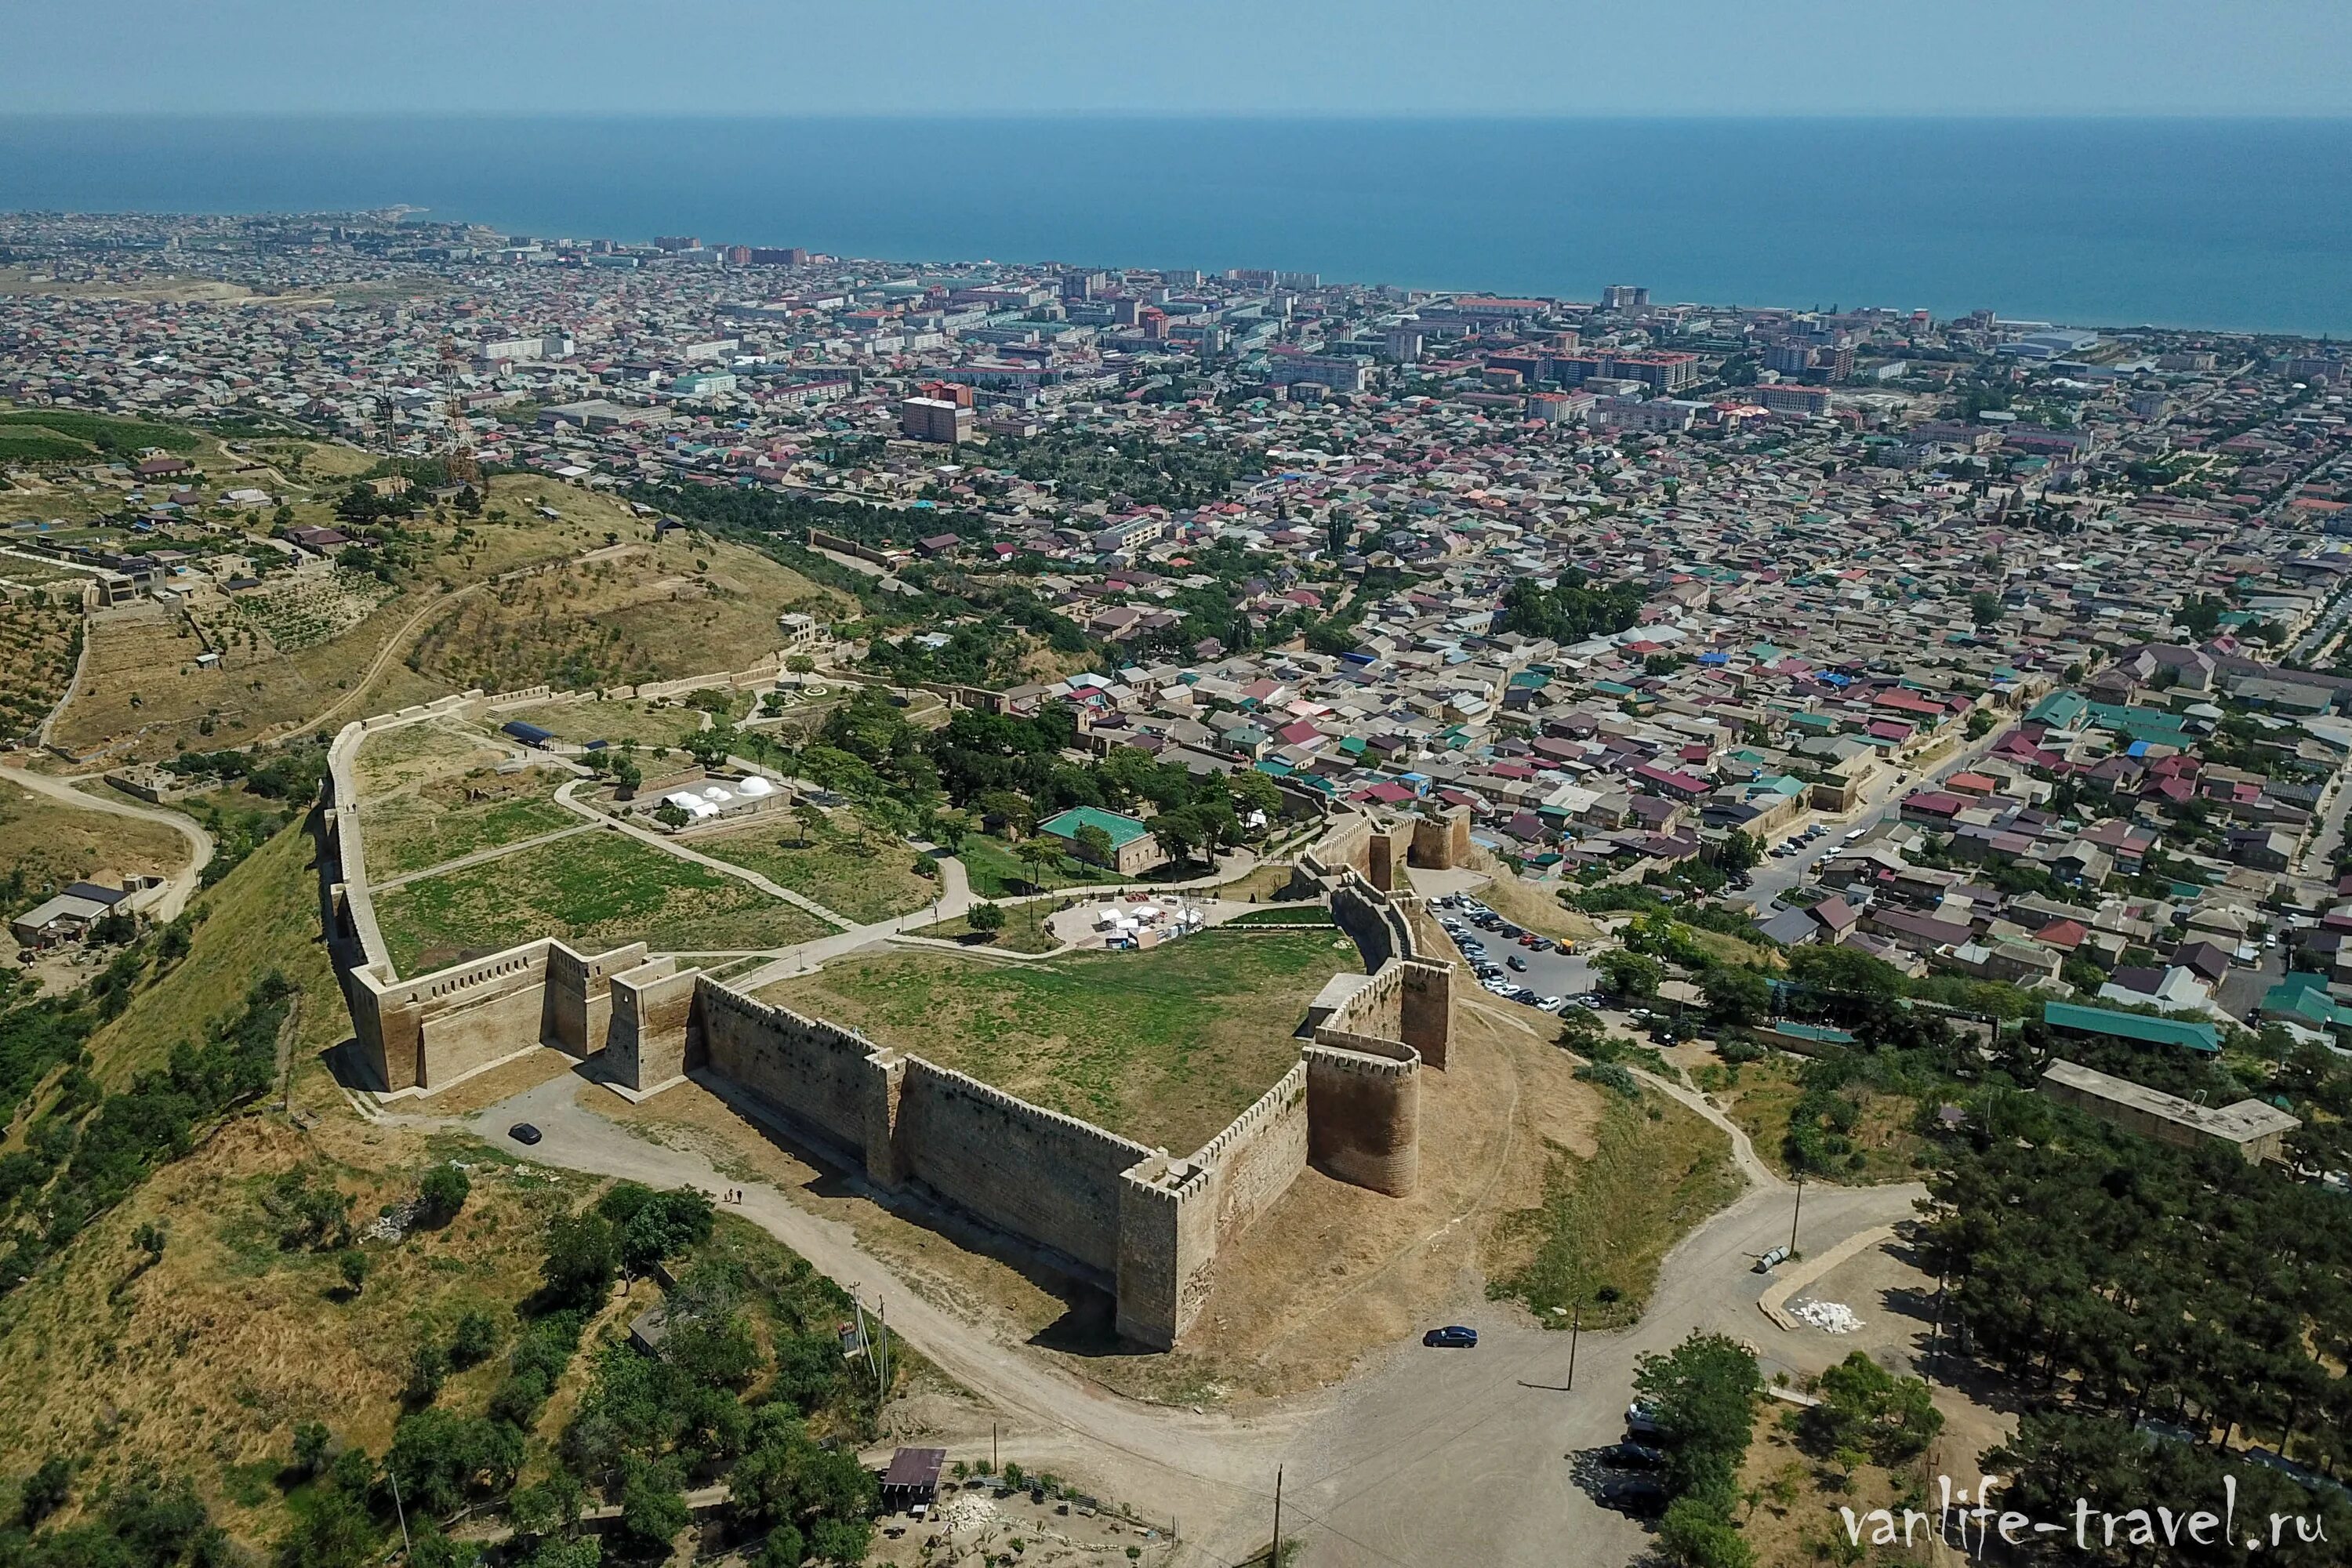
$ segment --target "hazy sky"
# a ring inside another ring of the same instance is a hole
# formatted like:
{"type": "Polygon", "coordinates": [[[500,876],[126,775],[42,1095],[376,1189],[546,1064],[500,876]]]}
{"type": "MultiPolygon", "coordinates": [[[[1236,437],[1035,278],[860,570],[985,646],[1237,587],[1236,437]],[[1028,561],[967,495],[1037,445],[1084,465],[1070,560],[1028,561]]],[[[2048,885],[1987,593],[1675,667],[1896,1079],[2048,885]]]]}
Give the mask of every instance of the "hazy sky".
{"type": "Polygon", "coordinates": [[[0,23],[16,62],[0,111],[616,112],[636,114],[1212,113],[1218,114],[2352,114],[2352,3],[2342,0],[970,0],[966,3],[810,4],[801,0],[0,0],[0,23]]]}

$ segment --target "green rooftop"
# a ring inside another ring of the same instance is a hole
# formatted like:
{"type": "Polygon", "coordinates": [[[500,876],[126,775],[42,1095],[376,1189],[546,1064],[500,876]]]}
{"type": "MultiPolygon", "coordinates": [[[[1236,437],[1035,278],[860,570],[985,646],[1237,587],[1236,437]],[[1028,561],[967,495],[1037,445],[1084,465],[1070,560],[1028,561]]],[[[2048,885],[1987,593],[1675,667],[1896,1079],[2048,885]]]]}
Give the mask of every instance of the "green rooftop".
{"type": "Polygon", "coordinates": [[[1148,835],[1149,829],[1138,819],[1092,806],[1078,806],[1066,809],[1039,824],[1037,831],[1073,843],[1081,830],[1089,826],[1099,828],[1108,835],[1114,848],[1119,848],[1148,835]]]}
{"type": "Polygon", "coordinates": [[[2211,1024],[2179,1021],[2132,1013],[2052,1001],[2045,1004],[2042,1022],[2051,1027],[2147,1044],[2176,1046],[2210,1054],[2221,1049],[2221,1032],[2211,1024]]]}

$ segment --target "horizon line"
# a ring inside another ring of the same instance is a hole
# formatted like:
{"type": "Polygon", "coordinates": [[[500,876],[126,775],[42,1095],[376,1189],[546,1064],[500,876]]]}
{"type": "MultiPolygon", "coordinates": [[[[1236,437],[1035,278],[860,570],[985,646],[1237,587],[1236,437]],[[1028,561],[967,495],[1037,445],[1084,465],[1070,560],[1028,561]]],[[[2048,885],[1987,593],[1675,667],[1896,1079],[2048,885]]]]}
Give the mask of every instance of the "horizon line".
{"type": "Polygon", "coordinates": [[[219,120],[314,120],[457,119],[524,121],[609,120],[724,122],[752,121],[961,121],[1001,122],[1028,121],[1389,122],[1527,122],[1661,121],[1826,123],[1864,121],[1949,122],[2056,122],[2305,123],[2352,122],[2352,109],[2249,110],[1873,109],[1787,112],[1761,110],[1475,110],[1161,108],[1158,109],[866,109],[703,110],[640,108],[578,109],[233,107],[0,109],[0,122],[105,119],[130,121],[174,119],[219,120]]]}

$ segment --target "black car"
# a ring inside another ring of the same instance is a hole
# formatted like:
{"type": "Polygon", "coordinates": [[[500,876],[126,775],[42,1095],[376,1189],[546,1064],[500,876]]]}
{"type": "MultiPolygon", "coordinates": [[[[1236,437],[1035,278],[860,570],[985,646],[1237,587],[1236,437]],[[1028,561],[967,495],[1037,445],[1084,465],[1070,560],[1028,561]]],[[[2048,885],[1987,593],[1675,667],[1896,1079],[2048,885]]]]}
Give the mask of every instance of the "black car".
{"type": "Polygon", "coordinates": [[[1442,1348],[1475,1348],[1479,1340],[1475,1330],[1460,1324],[1433,1329],[1424,1333],[1423,1342],[1424,1347],[1442,1348]]]}
{"type": "Polygon", "coordinates": [[[1668,1489],[1661,1481],[1645,1475],[1627,1475],[1612,1479],[1600,1489],[1601,1500],[1606,1505],[1633,1515],[1652,1516],[1662,1513],[1670,1500],[1668,1489]]]}
{"type": "Polygon", "coordinates": [[[1630,1441],[1623,1441],[1601,1450],[1598,1457],[1604,1465],[1619,1468],[1639,1469],[1655,1469],[1664,1468],[1667,1462],[1667,1456],[1662,1449],[1630,1441]]]}
{"type": "Polygon", "coordinates": [[[509,1136],[518,1142],[527,1146],[539,1144],[542,1138],[542,1132],[534,1125],[528,1122],[518,1122],[509,1128],[509,1136]]]}

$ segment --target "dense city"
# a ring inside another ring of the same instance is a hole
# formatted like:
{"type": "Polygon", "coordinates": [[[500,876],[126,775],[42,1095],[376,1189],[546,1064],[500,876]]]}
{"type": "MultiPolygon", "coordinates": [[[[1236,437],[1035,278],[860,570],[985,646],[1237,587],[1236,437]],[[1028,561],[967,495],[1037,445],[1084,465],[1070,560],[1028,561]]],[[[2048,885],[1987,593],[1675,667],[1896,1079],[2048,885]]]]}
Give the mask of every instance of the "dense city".
{"type": "MultiPolygon", "coordinates": [[[[164,1079],[155,1053],[101,1085],[75,1055],[118,1017],[214,1032],[207,1052],[325,1027],[316,1060],[171,1061],[185,1128],[261,1092],[373,1129],[418,1126],[441,1094],[520,1156],[617,1178],[607,1262],[541,1292],[572,1315],[501,1459],[424,1455],[447,1363],[406,1365],[381,1475],[514,1517],[478,1553],[580,1528],[583,1481],[613,1555],[659,1562],[688,1527],[766,1568],[833,1562],[1293,1562],[1234,1468],[1290,1456],[1321,1516],[1312,1562],[1432,1561],[1443,1538],[1528,1562],[1536,1528],[1433,1502],[1517,1436],[1589,1440],[1576,1507],[1651,1525],[1674,1561],[1735,1568],[1843,1553],[1848,1504],[1926,1508],[1923,1459],[2010,1467],[2036,1518],[2147,1444],[2184,1487],[2236,1447],[2273,1518],[2344,1516],[2344,1247],[2268,1247],[2352,1200],[2352,360],[2341,345],[2170,326],[2098,327],[1903,307],[1673,302],[1636,282],[1588,300],[1086,262],[895,262],[677,236],[553,238],[392,210],[284,216],[0,215],[0,720],[23,809],[100,797],[172,852],[103,847],[6,871],[16,964],[0,987],[2,1292],[67,1266],[82,1219],[133,1199],[43,1129],[164,1079]],[[829,1368],[790,1417],[744,1394],[743,1430],[625,1385],[618,1360],[531,1435],[589,1324],[634,1357],[774,1263],[735,1233],[736,1164],[648,1120],[630,1157],[595,1143],[570,1080],[513,1073],[625,1014],[604,1079],[631,1109],[702,1093],[713,1125],[754,1068],[722,1061],[725,1006],[848,1042],[912,1080],[969,1072],[987,1096],[1123,1142],[1116,1176],[1154,1196],[1220,1163],[1296,1080],[1299,1147],[1272,1194],[1222,1200],[1212,1265],[1142,1334],[1130,1191],[1109,1262],[922,1169],[893,1106],[846,1168],[878,1215],[904,1164],[925,1203],[1035,1243],[1046,1270],[1108,1289],[1120,1333],[1037,1312],[995,1241],[916,1242],[827,1194],[855,1249],[761,1219],[801,1251],[743,1366],[832,1313],[858,1380],[829,1368]],[[1530,1346],[1601,1331],[1609,1409],[1505,1423],[1391,1495],[1349,1479],[1366,1426],[1281,1402],[1367,1376],[1361,1397],[1401,1418],[1445,1380],[1384,1344],[1530,1346]],[[1000,1030],[1083,1058],[1080,1026],[999,1015],[935,974],[1226,959],[1191,999],[1219,1047],[1102,1070],[990,1057],[1000,1030]],[[205,1019],[144,1013],[202,921],[273,856],[337,974],[312,1021],[279,989],[208,994],[205,1019]],[[1422,1068],[1417,1174],[1339,1152],[1330,1052],[1422,1068]],[[529,963],[555,1020],[560,967],[587,1023],[442,1061],[434,998],[529,963]],[[910,1344],[938,1363],[896,1373],[816,1248],[907,1273],[910,1344]],[[724,888],[698,925],[591,913],[618,898],[624,853],[724,888]],[[1025,1485],[992,1451],[982,1394],[1017,1421],[1061,1397],[1066,1478],[1025,1485]],[[960,1313],[1039,1350],[1057,1394],[954,1353],[960,1313]],[[762,1454],[797,1477],[839,1458],[865,1503],[772,1500],[742,1479],[762,1454]],[[1649,1293],[1702,1255],[1736,1284],[1663,1323],[1649,1293]],[[1229,1406],[1301,1425],[1234,1447],[1188,1422],[1229,1406]],[[672,1324],[606,1318],[613,1285],[659,1279],[672,1324]],[[1218,1005],[1305,1024],[1226,1054],[1218,1005]],[[1326,1302],[1276,1268],[1322,1255],[1347,1289],[1326,1302]],[[2163,1278],[2169,1249],[2232,1238],[2193,1282],[2163,1278]],[[1738,1442],[1689,1414],[1737,1384],[1738,1442]],[[672,1448],[625,1454],[631,1409],[672,1448]]],[[[294,1226],[309,1154],[266,1160],[294,1226]]],[[[382,1513],[311,1453],[301,1486],[382,1513]]]]}

